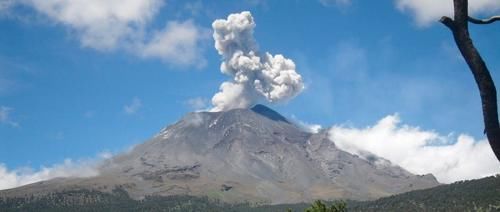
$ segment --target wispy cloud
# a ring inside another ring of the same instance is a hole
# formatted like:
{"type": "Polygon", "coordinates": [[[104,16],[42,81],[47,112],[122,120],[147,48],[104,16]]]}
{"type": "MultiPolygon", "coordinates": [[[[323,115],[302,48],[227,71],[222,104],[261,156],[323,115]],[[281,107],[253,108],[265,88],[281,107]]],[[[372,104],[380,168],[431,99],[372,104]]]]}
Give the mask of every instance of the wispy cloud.
{"type": "Polygon", "coordinates": [[[141,56],[148,58],[158,58],[166,62],[169,62],[178,65],[193,65],[199,68],[206,66],[206,62],[202,55],[203,50],[201,47],[201,42],[209,37],[208,31],[196,26],[191,20],[183,22],[173,21],[169,22],[163,30],[155,32],[152,39],[138,48],[141,56]]]}
{"type": "Polygon", "coordinates": [[[63,163],[54,165],[47,167],[42,167],[38,170],[34,170],[31,168],[20,168],[9,170],[4,164],[0,163],[0,190],[13,188],[33,183],[41,181],[48,180],[60,177],[91,177],[99,175],[98,167],[104,159],[110,158],[111,154],[107,152],[103,152],[97,157],[92,159],[80,160],[75,161],[71,159],[66,159],[63,163]]]}
{"type": "Polygon", "coordinates": [[[312,133],[318,133],[322,128],[322,126],[318,124],[312,124],[302,121],[295,116],[296,115],[291,115],[291,118],[294,123],[298,126],[300,127],[307,132],[312,133]]]}
{"type": "Polygon", "coordinates": [[[65,138],[65,133],[63,131],[59,131],[55,133],[53,137],[54,137],[55,140],[64,140],[65,138]]]}
{"type": "Polygon", "coordinates": [[[334,6],[349,6],[351,4],[351,0],[319,0],[319,1],[322,5],[327,7],[334,6]]]}
{"type": "Polygon", "coordinates": [[[191,16],[196,16],[200,14],[204,9],[203,6],[204,8],[203,2],[201,0],[197,0],[199,1],[187,2],[185,3],[184,8],[186,10],[190,13],[191,16]]]}
{"type": "Polygon", "coordinates": [[[129,104],[125,105],[123,109],[125,113],[130,115],[134,114],[138,112],[142,106],[142,100],[137,97],[135,97],[131,100],[133,101],[129,104]]]}
{"type": "Polygon", "coordinates": [[[90,119],[94,117],[95,115],[95,111],[91,110],[89,110],[83,113],[84,118],[90,119]]]}
{"type": "MultiPolygon", "coordinates": [[[[148,30],[149,25],[165,3],[163,0],[75,0],[71,1],[61,0],[23,0],[15,2],[16,4],[30,7],[51,21],[70,29],[72,35],[76,35],[82,46],[102,51],[124,50],[143,58],[158,58],[167,63],[176,65],[202,67],[204,62],[201,42],[209,37],[205,29],[196,25],[191,21],[185,21],[171,20],[162,30],[148,30]]],[[[14,4],[8,1],[0,5],[0,9],[7,10],[14,4]]]]}
{"type": "Polygon", "coordinates": [[[5,124],[14,127],[18,127],[19,125],[20,124],[12,120],[11,116],[11,112],[14,110],[12,108],[4,106],[0,106],[0,124],[5,124]]]}
{"type": "MultiPolygon", "coordinates": [[[[427,26],[433,23],[437,23],[439,19],[443,16],[453,16],[453,1],[419,0],[395,0],[396,5],[399,10],[410,13],[415,19],[418,25],[423,26],[427,26]]],[[[500,11],[500,1],[496,0],[476,0],[472,1],[469,1],[469,10],[472,14],[496,12],[500,11]]]]}
{"type": "Polygon", "coordinates": [[[195,97],[197,98],[193,98],[189,99],[185,102],[191,109],[196,110],[203,110],[208,108],[209,106],[209,100],[205,98],[199,97],[195,97]]]}
{"type": "Polygon", "coordinates": [[[0,14],[5,12],[6,11],[10,9],[11,6],[15,4],[15,1],[13,0],[4,0],[0,1],[0,14]]]}
{"type": "Polygon", "coordinates": [[[334,52],[330,55],[329,62],[329,68],[335,78],[350,82],[355,81],[365,80],[367,76],[366,76],[369,69],[369,62],[366,49],[357,44],[357,42],[351,41],[341,41],[338,45],[334,52]]]}
{"type": "Polygon", "coordinates": [[[457,137],[451,135],[445,136],[429,130],[423,130],[417,127],[400,124],[400,120],[398,115],[391,115],[382,119],[374,125],[363,128],[359,128],[340,126],[334,126],[329,131],[331,140],[340,148],[353,154],[363,157],[363,151],[367,151],[389,160],[393,163],[398,165],[416,174],[424,174],[431,173],[435,175],[440,182],[448,183],[460,180],[480,178],[500,173],[500,164],[496,159],[487,140],[477,140],[465,134],[461,134],[457,137]]]}
{"type": "MultiPolygon", "coordinates": [[[[331,91],[331,104],[328,108],[336,115],[333,119],[348,121],[349,120],[359,124],[367,124],[384,115],[398,111],[415,121],[421,123],[426,122],[439,131],[458,129],[463,131],[468,130],[456,123],[461,117],[474,118],[470,113],[460,113],[456,105],[467,106],[468,110],[475,110],[474,101],[469,101],[476,98],[475,93],[467,92],[470,88],[461,82],[462,72],[458,73],[456,78],[445,78],[445,74],[456,74],[454,71],[462,67],[462,60],[458,60],[443,48],[437,46],[432,55],[423,55],[410,61],[401,62],[408,59],[398,50],[390,37],[382,37],[380,42],[364,45],[354,38],[338,42],[330,51],[330,56],[311,62],[313,70],[326,70],[318,77],[307,77],[313,81],[310,86],[313,94],[324,90],[331,91]],[[318,89],[318,83],[325,81],[325,88],[318,89]],[[472,103],[463,105],[464,99],[472,103]],[[323,66],[314,64],[327,64],[326,68],[323,66]],[[429,116],[429,112],[440,115],[433,115],[429,116]],[[371,111],[367,115],[366,111],[371,111]]],[[[316,95],[316,99],[326,99],[326,94],[316,95]]],[[[314,107],[323,107],[322,103],[314,107]]],[[[457,51],[455,46],[453,54],[457,51]]],[[[311,95],[306,90],[306,95],[311,95]]]]}

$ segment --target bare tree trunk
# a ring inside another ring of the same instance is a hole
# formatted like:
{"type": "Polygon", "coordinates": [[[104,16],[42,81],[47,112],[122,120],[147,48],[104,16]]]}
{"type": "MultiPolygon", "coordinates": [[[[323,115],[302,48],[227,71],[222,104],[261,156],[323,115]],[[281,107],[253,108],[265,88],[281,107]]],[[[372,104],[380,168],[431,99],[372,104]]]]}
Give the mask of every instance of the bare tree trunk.
{"type": "Polygon", "coordinates": [[[468,17],[468,0],[454,0],[454,19],[447,17],[442,17],[441,22],[449,28],[452,32],[456,43],[462,55],[466,61],[474,77],[479,89],[481,98],[485,130],[489,143],[498,160],[500,161],[500,127],[498,118],[496,89],[488,69],[484,61],[475,47],[469,33],[468,22],[479,24],[487,24],[492,23],[498,19],[497,17],[493,17],[487,20],[481,20],[468,17]]]}

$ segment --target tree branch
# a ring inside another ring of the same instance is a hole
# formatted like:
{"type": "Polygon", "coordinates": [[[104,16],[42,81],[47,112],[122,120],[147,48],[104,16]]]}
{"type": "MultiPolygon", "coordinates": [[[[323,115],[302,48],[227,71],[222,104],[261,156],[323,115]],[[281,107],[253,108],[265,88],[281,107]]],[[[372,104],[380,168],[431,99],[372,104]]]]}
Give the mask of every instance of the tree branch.
{"type": "Polygon", "coordinates": [[[452,32],[456,43],[463,57],[467,63],[473,75],[479,89],[482,105],[484,125],[486,134],[491,147],[498,160],[500,161],[500,124],[498,119],[497,98],[496,88],[489,71],[484,61],[478,51],[475,47],[469,33],[468,24],[469,20],[474,23],[468,15],[468,0],[453,0],[454,4],[454,20],[448,17],[442,17],[441,22],[449,28],[452,32]]]}
{"type": "Polygon", "coordinates": [[[496,21],[500,21],[500,16],[493,16],[487,19],[480,19],[474,18],[469,16],[468,19],[469,22],[476,24],[490,24],[496,21]]]}
{"type": "Polygon", "coordinates": [[[449,28],[451,29],[449,30],[453,30],[454,26],[454,22],[450,17],[444,16],[440,19],[441,24],[442,23],[449,28]]]}

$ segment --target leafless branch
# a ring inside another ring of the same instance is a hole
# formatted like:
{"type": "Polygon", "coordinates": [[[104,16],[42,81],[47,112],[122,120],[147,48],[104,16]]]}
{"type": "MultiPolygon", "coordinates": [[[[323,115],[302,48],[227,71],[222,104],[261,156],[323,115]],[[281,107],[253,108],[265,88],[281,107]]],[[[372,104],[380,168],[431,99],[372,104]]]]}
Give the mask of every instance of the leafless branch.
{"type": "Polygon", "coordinates": [[[469,16],[468,19],[469,22],[476,24],[490,24],[496,21],[500,21],[500,16],[494,16],[487,19],[480,19],[474,18],[469,16]]]}

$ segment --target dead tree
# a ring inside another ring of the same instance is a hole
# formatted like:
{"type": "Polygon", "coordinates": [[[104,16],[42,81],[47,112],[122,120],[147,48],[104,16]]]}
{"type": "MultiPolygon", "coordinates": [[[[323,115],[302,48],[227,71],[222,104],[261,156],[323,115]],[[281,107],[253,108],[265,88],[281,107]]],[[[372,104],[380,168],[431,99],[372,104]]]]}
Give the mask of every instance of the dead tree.
{"type": "Polygon", "coordinates": [[[475,47],[469,33],[468,23],[479,24],[489,24],[500,20],[500,16],[496,16],[483,20],[469,17],[468,12],[468,0],[454,0],[454,19],[444,16],[440,21],[452,31],[456,44],[469,67],[474,77],[480,92],[485,129],[486,134],[490,145],[498,160],[500,161],[500,129],[497,106],[497,96],[495,86],[489,71],[484,61],[478,51],[475,47]]]}

